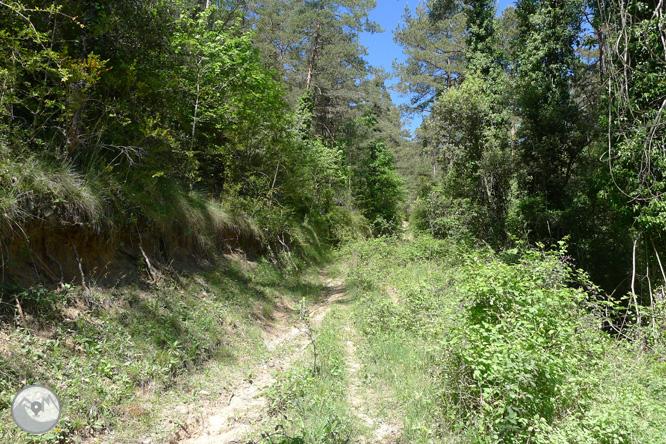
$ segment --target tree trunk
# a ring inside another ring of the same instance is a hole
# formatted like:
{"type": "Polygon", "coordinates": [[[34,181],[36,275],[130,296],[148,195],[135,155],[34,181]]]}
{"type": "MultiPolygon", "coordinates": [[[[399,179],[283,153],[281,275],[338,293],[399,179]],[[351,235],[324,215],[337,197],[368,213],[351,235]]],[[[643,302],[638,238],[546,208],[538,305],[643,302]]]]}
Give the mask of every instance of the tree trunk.
{"type": "Polygon", "coordinates": [[[201,72],[202,68],[201,65],[203,62],[203,57],[198,60],[197,66],[197,72],[196,95],[194,107],[191,134],[191,146],[194,146],[195,132],[196,134],[196,128],[198,121],[198,113],[200,101],[201,93],[201,72]]]}
{"type": "Polygon", "coordinates": [[[320,27],[321,25],[319,21],[316,26],[315,36],[313,46],[311,58],[308,71],[306,90],[311,90],[312,79],[314,74],[314,70],[318,48],[319,41],[320,35],[320,27]]]}
{"type": "Polygon", "coordinates": [[[451,86],[451,72],[450,70],[451,58],[452,57],[448,56],[447,61],[447,81],[446,79],[447,85],[447,91],[450,90],[451,86]]]}

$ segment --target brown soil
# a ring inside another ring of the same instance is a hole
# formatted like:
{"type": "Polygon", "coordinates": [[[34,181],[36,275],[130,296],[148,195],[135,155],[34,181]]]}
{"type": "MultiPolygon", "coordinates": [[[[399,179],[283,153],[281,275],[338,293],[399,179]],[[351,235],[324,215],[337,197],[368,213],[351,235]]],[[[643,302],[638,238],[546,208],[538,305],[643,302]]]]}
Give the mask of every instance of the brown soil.
{"type": "Polygon", "coordinates": [[[138,275],[151,281],[159,281],[165,269],[184,270],[200,269],[210,264],[214,253],[226,253],[238,254],[241,248],[250,253],[263,251],[261,245],[253,234],[231,225],[212,229],[207,238],[189,233],[182,227],[173,226],[168,229],[160,229],[145,226],[125,231],[117,231],[110,228],[98,230],[85,225],[46,220],[41,222],[34,221],[27,224],[18,231],[6,233],[0,232],[0,285],[12,283],[27,287],[41,285],[53,289],[66,282],[89,287],[98,285],[106,287],[122,285],[135,281],[138,275]]]}

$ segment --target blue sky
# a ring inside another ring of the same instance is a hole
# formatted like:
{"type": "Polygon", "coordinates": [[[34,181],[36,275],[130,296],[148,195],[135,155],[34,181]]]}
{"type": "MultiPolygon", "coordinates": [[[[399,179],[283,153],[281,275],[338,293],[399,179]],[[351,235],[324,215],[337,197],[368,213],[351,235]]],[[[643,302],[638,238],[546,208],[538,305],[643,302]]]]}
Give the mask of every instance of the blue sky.
{"type": "MultiPolygon", "coordinates": [[[[373,34],[365,33],[361,35],[361,42],[367,49],[368,53],[367,60],[372,66],[382,67],[391,72],[393,60],[404,61],[404,57],[401,47],[394,43],[393,38],[393,32],[401,21],[402,15],[407,4],[413,11],[420,1],[416,0],[409,1],[405,0],[377,0],[377,6],[369,15],[370,20],[378,22],[384,31],[383,33],[373,34]]],[[[394,92],[392,92],[393,101],[398,104],[406,103],[409,99],[394,92]]],[[[415,116],[408,128],[411,132],[421,124],[421,116],[415,116]]],[[[506,6],[514,4],[514,0],[499,0],[498,13],[502,11],[506,6]]],[[[396,79],[387,81],[387,87],[396,81],[396,79]]]]}

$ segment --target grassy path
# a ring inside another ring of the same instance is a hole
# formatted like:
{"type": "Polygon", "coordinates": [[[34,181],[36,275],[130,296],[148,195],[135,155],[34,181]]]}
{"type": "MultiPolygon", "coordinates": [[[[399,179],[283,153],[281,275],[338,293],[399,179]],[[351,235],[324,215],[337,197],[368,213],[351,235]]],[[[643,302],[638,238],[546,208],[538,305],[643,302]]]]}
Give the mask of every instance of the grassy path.
{"type": "Polygon", "coordinates": [[[390,391],[379,394],[368,379],[363,360],[363,341],[355,326],[355,301],[351,300],[342,281],[321,274],[324,290],[321,298],[310,306],[305,317],[299,315],[298,307],[282,306],[273,314],[274,321],[265,325],[262,332],[264,343],[271,354],[266,361],[251,370],[251,376],[245,379],[232,390],[197,414],[196,420],[183,428],[188,433],[182,433],[173,442],[185,444],[217,444],[238,443],[275,444],[308,443],[354,443],[373,444],[398,442],[401,431],[394,418],[389,418],[385,407],[390,391]]]}
{"type": "Polygon", "coordinates": [[[556,253],[525,252],[523,261],[507,263],[487,251],[468,251],[448,243],[418,237],[413,242],[375,239],[359,243],[343,251],[329,276],[345,276],[347,287],[341,281],[319,276],[325,290],[310,312],[310,328],[280,342],[271,355],[288,357],[280,371],[247,404],[243,419],[228,426],[245,434],[240,441],[218,439],[202,440],[191,443],[234,442],[245,444],[409,444],[502,442],[531,442],[554,443],[577,442],[666,442],[658,425],[663,416],[663,362],[651,362],[648,355],[616,342],[599,332],[591,315],[578,318],[576,311],[558,308],[571,307],[575,289],[550,284],[564,271],[556,253]],[[576,406],[586,417],[557,404],[561,398],[547,394],[553,385],[539,382],[541,362],[551,362],[548,368],[560,375],[558,390],[588,395],[587,401],[576,406]],[[478,320],[473,316],[500,316],[491,310],[497,300],[504,301],[501,325],[478,320]],[[616,376],[631,365],[642,378],[630,383],[616,376]],[[477,307],[489,291],[493,298],[482,312],[477,307]],[[541,413],[518,422],[515,417],[531,410],[541,413]],[[584,364],[572,373],[570,361],[584,364]],[[491,362],[488,368],[471,367],[480,362],[491,362]],[[606,350],[617,352],[617,358],[609,359],[606,350]],[[559,408],[557,416],[547,416],[553,407],[559,408]],[[549,346],[556,339],[562,344],[557,349],[549,346]],[[496,404],[482,404],[488,395],[496,404]],[[537,380],[524,386],[514,382],[537,380]],[[462,259],[474,265],[460,266],[462,259]],[[465,305],[466,300],[477,301],[474,305],[465,305]],[[510,414],[500,408],[511,406],[510,414]],[[549,331],[538,326],[552,325],[549,331]],[[519,333],[522,343],[513,339],[519,333]],[[615,422],[606,427],[609,417],[615,422]]]}
{"type": "Polygon", "coordinates": [[[219,444],[247,442],[246,438],[261,428],[268,418],[268,404],[265,392],[276,382],[276,376],[293,366],[294,362],[300,359],[310,344],[308,334],[309,330],[318,328],[333,304],[344,295],[344,289],[339,281],[325,280],[326,290],[321,301],[313,304],[308,311],[309,325],[298,320],[299,308],[288,304],[280,305],[272,315],[273,321],[264,325],[262,331],[263,343],[272,354],[266,362],[249,371],[249,376],[233,389],[228,397],[223,397],[198,414],[199,419],[182,428],[186,433],[177,434],[175,442],[186,444],[219,444]]]}

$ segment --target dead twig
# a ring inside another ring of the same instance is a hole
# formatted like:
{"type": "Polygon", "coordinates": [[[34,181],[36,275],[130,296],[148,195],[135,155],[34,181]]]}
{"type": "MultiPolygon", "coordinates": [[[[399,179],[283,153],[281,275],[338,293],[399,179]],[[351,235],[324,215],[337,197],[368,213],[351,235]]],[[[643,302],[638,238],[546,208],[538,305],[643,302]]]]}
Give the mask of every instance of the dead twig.
{"type": "Polygon", "coordinates": [[[83,288],[85,289],[87,294],[90,295],[91,291],[87,285],[85,276],[81,261],[77,250],[75,245],[72,240],[72,242],[71,243],[78,266],[81,278],[83,288]]]}

